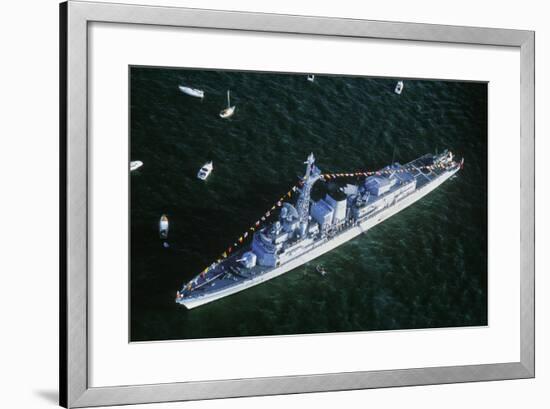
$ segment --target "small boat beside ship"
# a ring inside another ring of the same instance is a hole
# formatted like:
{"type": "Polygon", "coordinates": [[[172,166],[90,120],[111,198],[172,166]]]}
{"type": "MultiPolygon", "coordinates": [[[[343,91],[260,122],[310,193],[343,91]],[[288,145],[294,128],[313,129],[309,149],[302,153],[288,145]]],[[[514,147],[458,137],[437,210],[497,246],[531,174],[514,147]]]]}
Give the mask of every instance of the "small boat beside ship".
{"type": "Polygon", "coordinates": [[[394,92],[398,95],[400,95],[402,93],[404,86],[404,82],[402,81],[398,81],[394,90],[394,92]]]}
{"type": "Polygon", "coordinates": [[[204,91],[202,90],[189,87],[181,85],[179,85],[179,88],[181,92],[187,95],[198,98],[204,98],[204,91]]]}
{"type": "Polygon", "coordinates": [[[203,165],[197,174],[197,178],[201,180],[206,180],[213,170],[213,163],[214,162],[210,161],[203,165]]]}
{"type": "Polygon", "coordinates": [[[169,227],[169,222],[168,217],[164,214],[163,214],[160,219],[159,224],[159,235],[161,239],[165,239],[168,237],[169,227]]]}
{"type": "Polygon", "coordinates": [[[138,160],[136,161],[131,161],[130,164],[130,170],[131,172],[136,170],[143,166],[143,162],[138,160]]]}

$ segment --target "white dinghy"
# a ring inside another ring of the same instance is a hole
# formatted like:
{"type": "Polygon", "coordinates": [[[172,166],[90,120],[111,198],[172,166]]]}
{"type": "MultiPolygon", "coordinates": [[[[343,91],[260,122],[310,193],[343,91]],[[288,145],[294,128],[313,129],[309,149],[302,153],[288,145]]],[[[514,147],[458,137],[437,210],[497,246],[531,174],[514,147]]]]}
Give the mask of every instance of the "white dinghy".
{"type": "Polygon", "coordinates": [[[199,171],[197,175],[197,178],[201,180],[206,180],[213,170],[213,162],[211,161],[204,164],[199,171]]]}
{"type": "Polygon", "coordinates": [[[404,86],[404,82],[402,81],[398,81],[394,90],[394,92],[398,95],[400,95],[402,93],[404,86]]]}
{"type": "Polygon", "coordinates": [[[179,86],[180,91],[188,95],[198,98],[204,98],[204,91],[199,89],[192,88],[180,85],[179,86]]]}
{"type": "Polygon", "coordinates": [[[315,76],[314,74],[310,74],[307,76],[307,80],[310,82],[314,82],[315,80],[315,76]]]}
{"type": "Polygon", "coordinates": [[[230,90],[228,90],[227,93],[227,108],[223,109],[220,113],[219,116],[224,119],[226,119],[230,117],[234,114],[236,106],[231,106],[230,101],[230,90]]]}
{"type": "Polygon", "coordinates": [[[130,164],[130,171],[134,171],[138,169],[143,166],[143,162],[138,160],[136,161],[131,161],[130,164]]]}

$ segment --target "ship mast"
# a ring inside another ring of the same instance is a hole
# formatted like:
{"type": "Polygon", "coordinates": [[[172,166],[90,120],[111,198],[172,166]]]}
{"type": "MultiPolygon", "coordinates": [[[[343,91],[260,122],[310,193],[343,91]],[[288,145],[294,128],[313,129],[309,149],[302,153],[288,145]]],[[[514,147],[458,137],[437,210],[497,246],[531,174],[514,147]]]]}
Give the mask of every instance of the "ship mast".
{"type": "Polygon", "coordinates": [[[303,185],[300,190],[300,195],[296,205],[298,213],[300,226],[300,237],[304,237],[306,233],[309,221],[309,212],[311,191],[315,182],[321,178],[321,172],[314,164],[315,158],[312,152],[308,157],[306,163],[306,172],[302,180],[303,185]]]}

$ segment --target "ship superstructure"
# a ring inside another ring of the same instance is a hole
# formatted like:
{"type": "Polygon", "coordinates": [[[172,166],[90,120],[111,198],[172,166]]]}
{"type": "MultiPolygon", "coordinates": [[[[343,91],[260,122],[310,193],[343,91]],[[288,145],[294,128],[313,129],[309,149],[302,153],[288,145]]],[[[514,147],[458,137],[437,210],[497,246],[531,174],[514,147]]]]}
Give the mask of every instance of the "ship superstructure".
{"type": "Polygon", "coordinates": [[[190,281],[177,293],[176,301],[189,309],[214,301],[254,286],[285,273],[341,245],[412,204],[439,186],[461,169],[463,162],[456,162],[451,152],[445,151],[438,155],[427,154],[404,165],[396,163],[374,172],[358,172],[350,174],[323,174],[315,164],[314,154],[309,155],[306,162],[306,171],[297,188],[298,197],[294,204],[288,201],[278,201],[280,211],[276,220],[254,231],[251,242],[214,263],[190,281]],[[317,181],[334,179],[339,177],[355,177],[356,183],[347,185],[335,192],[326,194],[321,200],[313,201],[311,197],[312,188],[317,181]]]}

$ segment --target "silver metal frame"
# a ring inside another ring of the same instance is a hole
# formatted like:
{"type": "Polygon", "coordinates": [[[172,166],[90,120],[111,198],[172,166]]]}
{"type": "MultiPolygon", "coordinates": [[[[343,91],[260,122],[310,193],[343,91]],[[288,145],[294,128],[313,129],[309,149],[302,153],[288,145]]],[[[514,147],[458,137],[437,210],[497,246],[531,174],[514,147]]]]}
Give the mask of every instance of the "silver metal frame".
{"type": "Polygon", "coordinates": [[[534,102],[534,32],[529,31],[420,24],[235,12],[70,1],[60,6],[61,86],[61,229],[60,373],[60,404],[67,407],[80,407],[283,394],[385,387],[496,380],[534,377],[535,362],[534,347],[534,102]],[[88,40],[88,22],[103,22],[302,34],[329,36],[490,45],[520,48],[521,121],[520,150],[521,233],[520,252],[521,277],[520,292],[521,310],[520,339],[521,361],[493,364],[325,374],[144,385],[104,387],[90,387],[88,383],[88,334],[87,330],[88,274],[87,222],[88,218],[87,114],[88,82],[87,68],[88,40]]]}

